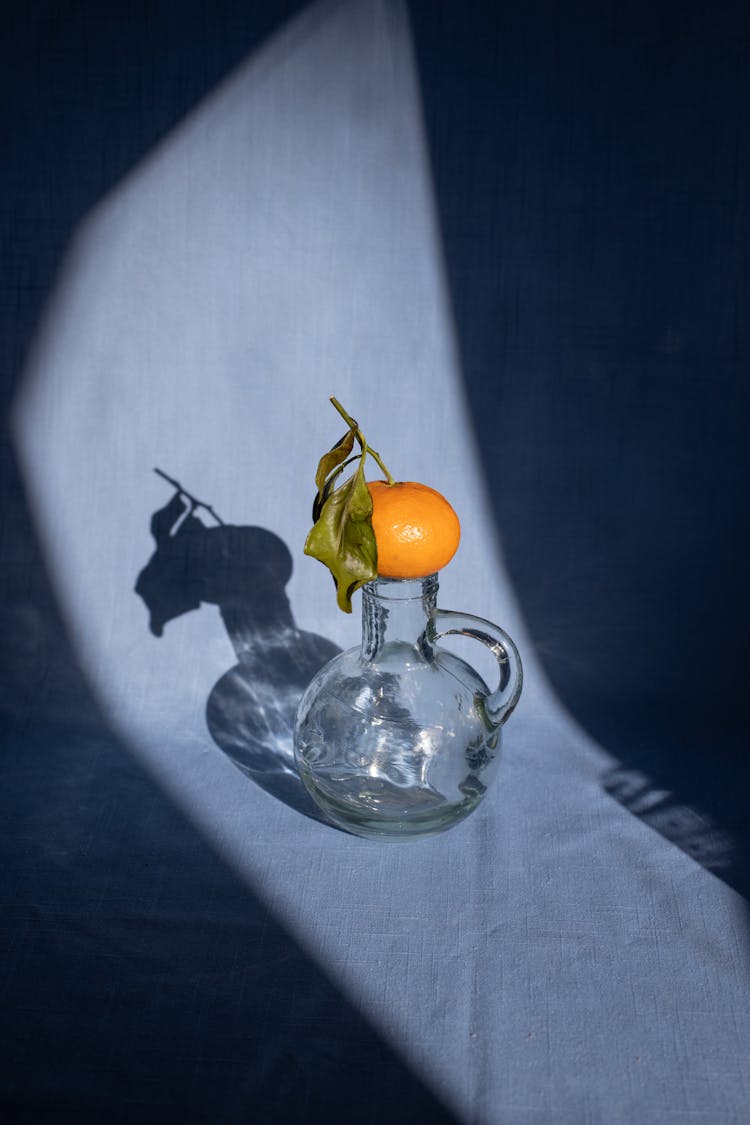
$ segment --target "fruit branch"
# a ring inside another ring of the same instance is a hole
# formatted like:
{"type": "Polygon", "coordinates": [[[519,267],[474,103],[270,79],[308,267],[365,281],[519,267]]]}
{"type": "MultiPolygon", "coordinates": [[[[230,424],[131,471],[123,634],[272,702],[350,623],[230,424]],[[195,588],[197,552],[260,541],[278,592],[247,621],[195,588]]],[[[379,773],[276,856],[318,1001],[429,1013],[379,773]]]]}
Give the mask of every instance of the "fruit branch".
{"type": "Polygon", "coordinates": [[[330,401],[342,417],[355,432],[357,440],[361,447],[363,455],[370,454],[376,462],[386,477],[389,485],[394,485],[396,481],[383,462],[378,452],[371,448],[362,434],[358,424],[347,412],[334,396],[330,396],[330,401]]]}

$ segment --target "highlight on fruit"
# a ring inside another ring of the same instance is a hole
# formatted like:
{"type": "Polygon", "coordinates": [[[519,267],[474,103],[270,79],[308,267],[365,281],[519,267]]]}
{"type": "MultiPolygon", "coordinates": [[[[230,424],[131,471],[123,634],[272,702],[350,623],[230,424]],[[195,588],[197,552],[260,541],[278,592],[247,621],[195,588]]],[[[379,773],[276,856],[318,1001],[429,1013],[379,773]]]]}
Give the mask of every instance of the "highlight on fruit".
{"type": "Polygon", "coordinates": [[[330,400],[348,426],[346,433],[319,461],[315,479],[317,490],[313,504],[313,525],[307,537],[303,551],[329,568],[335,583],[339,608],[349,614],[352,610],[351,597],[361,586],[377,577],[404,578],[424,577],[444,567],[454,556],[460,541],[460,524],[455,511],[439,492],[418,482],[396,482],[377,452],[369,446],[358,424],[344,409],[335,397],[330,400]],[[374,459],[386,479],[367,483],[364,473],[367,455],[374,459]],[[356,464],[351,475],[342,480],[346,469],[356,464]]]}

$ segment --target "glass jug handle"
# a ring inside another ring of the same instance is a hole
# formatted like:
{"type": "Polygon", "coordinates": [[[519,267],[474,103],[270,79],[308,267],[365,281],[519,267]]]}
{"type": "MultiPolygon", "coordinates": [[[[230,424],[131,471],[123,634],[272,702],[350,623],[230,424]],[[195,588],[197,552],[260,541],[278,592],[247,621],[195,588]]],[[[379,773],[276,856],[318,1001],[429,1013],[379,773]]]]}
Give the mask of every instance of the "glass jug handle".
{"type": "Polygon", "coordinates": [[[514,642],[500,627],[479,617],[454,611],[435,609],[431,614],[427,629],[428,640],[432,643],[447,635],[460,635],[473,638],[488,647],[497,660],[500,670],[500,682],[498,688],[484,699],[485,710],[491,723],[498,726],[508,719],[518,702],[522,690],[523,674],[521,658],[514,642]]]}

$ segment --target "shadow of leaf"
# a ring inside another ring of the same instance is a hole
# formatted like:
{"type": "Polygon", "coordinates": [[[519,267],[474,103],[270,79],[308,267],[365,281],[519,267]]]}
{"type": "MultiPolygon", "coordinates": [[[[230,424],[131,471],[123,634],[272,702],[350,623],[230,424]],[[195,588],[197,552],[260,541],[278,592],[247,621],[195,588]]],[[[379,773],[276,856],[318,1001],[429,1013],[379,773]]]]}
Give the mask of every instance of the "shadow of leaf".
{"type": "Polygon", "coordinates": [[[277,535],[261,527],[228,525],[210,508],[174,482],[175,492],[166,505],[152,515],[150,527],[157,547],[136,581],[135,589],[149,609],[151,632],[160,637],[168,622],[207,603],[217,605],[237,657],[237,664],[227,671],[211,690],[206,707],[206,720],[213,739],[241,771],[267,792],[305,816],[325,820],[305,790],[294,764],[293,741],[294,723],[298,702],[314,674],[340,651],[328,638],[297,629],[284,588],[293,570],[289,549],[277,535]],[[210,514],[217,526],[207,526],[198,515],[199,508],[210,514]]]}

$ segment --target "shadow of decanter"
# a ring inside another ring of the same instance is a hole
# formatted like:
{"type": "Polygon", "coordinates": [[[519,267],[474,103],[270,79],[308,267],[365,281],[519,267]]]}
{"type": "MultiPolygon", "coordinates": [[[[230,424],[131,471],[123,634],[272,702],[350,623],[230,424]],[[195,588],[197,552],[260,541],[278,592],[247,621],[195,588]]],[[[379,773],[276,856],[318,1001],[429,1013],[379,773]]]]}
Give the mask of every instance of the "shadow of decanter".
{"type": "Polygon", "coordinates": [[[303,692],[316,672],[341,650],[327,638],[297,628],[284,587],[292,574],[292,556],[283,541],[271,531],[260,527],[225,524],[210,506],[193,497],[176,481],[157,470],[175,489],[168,503],[152,515],[150,527],[157,548],[137,579],[135,588],[149,611],[151,633],[161,637],[166,623],[205,604],[217,605],[238,660],[215,684],[206,703],[206,723],[215,742],[244,774],[274,797],[307,816],[324,822],[324,817],[305,790],[294,764],[293,734],[296,709],[303,692]],[[202,508],[216,524],[209,527],[195,514],[202,508]]]}

